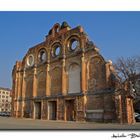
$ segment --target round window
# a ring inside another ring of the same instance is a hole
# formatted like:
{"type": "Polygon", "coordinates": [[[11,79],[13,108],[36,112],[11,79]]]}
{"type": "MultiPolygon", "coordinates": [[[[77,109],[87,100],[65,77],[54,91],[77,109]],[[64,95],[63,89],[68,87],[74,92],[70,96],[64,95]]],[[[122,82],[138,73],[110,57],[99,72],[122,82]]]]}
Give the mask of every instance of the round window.
{"type": "Polygon", "coordinates": [[[40,62],[45,62],[47,57],[45,50],[41,50],[39,54],[39,58],[40,62]]]}
{"type": "Polygon", "coordinates": [[[70,49],[73,50],[74,50],[79,46],[79,42],[76,40],[72,40],[70,45],[70,49]]]}
{"type": "Polygon", "coordinates": [[[57,46],[55,49],[55,53],[54,51],[55,56],[58,56],[59,55],[61,50],[60,47],[61,46],[57,46]]]}
{"type": "Polygon", "coordinates": [[[33,55],[29,55],[27,61],[27,65],[29,66],[33,66],[34,62],[34,58],[33,55]]]}

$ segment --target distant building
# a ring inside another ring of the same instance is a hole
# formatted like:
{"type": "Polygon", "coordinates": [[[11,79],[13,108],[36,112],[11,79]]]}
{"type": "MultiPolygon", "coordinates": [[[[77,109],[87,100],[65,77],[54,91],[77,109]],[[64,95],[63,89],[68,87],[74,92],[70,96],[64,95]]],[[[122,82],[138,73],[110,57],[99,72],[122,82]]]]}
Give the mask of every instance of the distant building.
{"type": "Polygon", "coordinates": [[[11,112],[11,105],[12,99],[11,94],[11,90],[7,88],[1,88],[0,86],[0,112],[11,112]]]}
{"type": "Polygon", "coordinates": [[[88,121],[109,122],[132,123],[134,122],[133,113],[134,115],[133,106],[133,101],[131,97],[128,93],[128,90],[117,88],[117,83],[116,74],[111,61],[106,61],[100,53],[99,50],[92,41],[89,40],[87,35],[84,30],[81,26],[75,28],[71,28],[65,21],[61,25],[58,23],[53,26],[46,37],[45,41],[29,49],[27,53],[24,57],[22,61],[17,61],[13,69],[12,74],[13,81],[12,96],[13,94],[12,112],[14,117],[28,118],[50,120],[78,121],[88,121]]]}

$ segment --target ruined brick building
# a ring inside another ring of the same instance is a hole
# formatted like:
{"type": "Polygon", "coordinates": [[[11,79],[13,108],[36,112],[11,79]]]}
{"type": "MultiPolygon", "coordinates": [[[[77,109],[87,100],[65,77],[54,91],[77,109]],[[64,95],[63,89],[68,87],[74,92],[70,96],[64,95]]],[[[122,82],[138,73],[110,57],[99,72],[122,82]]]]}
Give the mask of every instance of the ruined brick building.
{"type": "Polygon", "coordinates": [[[99,49],[95,46],[93,42],[89,40],[87,35],[81,26],[72,29],[65,21],[61,25],[57,23],[53,26],[46,37],[45,41],[29,49],[27,53],[24,57],[22,61],[17,61],[12,73],[13,81],[13,116],[18,117],[24,117],[36,119],[54,120],[75,121],[89,121],[112,122],[122,122],[133,123],[133,113],[132,102],[131,97],[127,96],[127,94],[123,95],[121,90],[117,90],[117,86],[115,72],[111,61],[107,62],[99,52],[99,49]]]}

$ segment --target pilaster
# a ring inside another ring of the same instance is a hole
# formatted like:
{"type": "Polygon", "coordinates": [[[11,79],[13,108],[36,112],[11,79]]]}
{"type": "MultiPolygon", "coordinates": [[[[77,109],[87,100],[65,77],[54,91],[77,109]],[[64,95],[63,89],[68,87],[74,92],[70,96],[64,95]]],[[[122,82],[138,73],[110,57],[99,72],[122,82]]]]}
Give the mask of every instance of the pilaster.
{"type": "Polygon", "coordinates": [[[46,96],[50,96],[50,64],[48,62],[46,70],[46,96]]]}
{"type": "Polygon", "coordinates": [[[16,70],[15,83],[15,97],[14,97],[16,101],[18,94],[18,75],[16,70]]]}
{"type": "Polygon", "coordinates": [[[67,109],[66,105],[66,101],[64,99],[64,121],[67,121],[66,114],[67,109]]]}
{"type": "Polygon", "coordinates": [[[64,95],[65,96],[67,92],[67,83],[66,76],[67,78],[66,71],[66,64],[65,55],[63,56],[62,65],[62,95],[64,95]]]}
{"type": "Polygon", "coordinates": [[[18,99],[21,97],[21,78],[20,71],[18,71],[17,74],[18,75],[17,80],[17,108],[16,117],[19,117],[19,113],[20,111],[19,109],[20,107],[19,108],[20,104],[18,99]]]}
{"type": "Polygon", "coordinates": [[[21,97],[21,74],[19,70],[18,73],[18,87],[17,91],[18,89],[18,94],[17,98],[21,97]]]}
{"type": "Polygon", "coordinates": [[[134,100],[128,97],[126,97],[126,108],[127,118],[127,122],[128,124],[132,124],[135,123],[134,115],[133,102],[132,100],[134,100]]]}
{"type": "Polygon", "coordinates": [[[37,95],[37,69],[35,65],[34,69],[33,80],[33,95],[31,96],[36,97],[37,95]]]}
{"type": "Polygon", "coordinates": [[[117,115],[116,120],[117,122],[122,124],[123,122],[124,124],[123,115],[123,106],[122,101],[123,103],[122,98],[122,97],[119,93],[117,96],[116,94],[114,98],[115,102],[116,112],[116,117],[117,115]]]}
{"type": "Polygon", "coordinates": [[[110,65],[108,61],[105,65],[106,71],[106,86],[109,87],[109,83],[110,71],[110,67],[109,69],[110,65]]]}
{"type": "Polygon", "coordinates": [[[26,89],[26,84],[25,80],[26,76],[26,72],[24,68],[22,80],[22,117],[24,117],[24,111],[25,101],[24,103],[26,89]]]}
{"type": "Polygon", "coordinates": [[[18,107],[17,101],[18,97],[18,73],[16,69],[15,83],[15,94],[14,101],[16,105],[14,105],[14,109],[15,113],[14,112],[15,117],[17,117],[18,107]]]}
{"type": "Polygon", "coordinates": [[[81,78],[82,76],[82,84],[81,82],[82,88],[82,93],[85,94],[87,90],[86,85],[86,80],[87,82],[86,77],[86,70],[85,57],[83,52],[81,59],[82,67],[81,78]]]}
{"type": "MultiPolygon", "coordinates": [[[[83,99],[84,97],[83,101],[84,99],[84,113],[86,116],[87,104],[87,95],[84,95],[83,99]]],[[[85,115],[84,117],[86,117],[85,115]]]]}

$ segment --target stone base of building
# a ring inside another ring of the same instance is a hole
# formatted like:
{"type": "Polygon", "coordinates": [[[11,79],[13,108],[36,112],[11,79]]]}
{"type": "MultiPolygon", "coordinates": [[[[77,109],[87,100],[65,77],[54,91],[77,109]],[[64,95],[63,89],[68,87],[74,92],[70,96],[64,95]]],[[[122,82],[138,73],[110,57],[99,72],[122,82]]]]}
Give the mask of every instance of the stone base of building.
{"type": "Polygon", "coordinates": [[[109,93],[102,93],[94,94],[90,93],[86,95],[79,94],[74,96],[74,95],[65,96],[50,97],[48,98],[46,97],[42,99],[38,97],[26,100],[26,98],[22,103],[22,111],[18,111],[14,112],[14,116],[18,118],[22,117],[27,118],[39,119],[46,120],[52,120],[73,121],[87,121],[102,122],[106,123],[110,122],[112,123],[116,122],[121,123],[133,123],[134,121],[133,115],[130,111],[131,109],[129,104],[132,103],[131,99],[125,98],[121,95],[107,92],[109,93]],[[128,115],[129,117],[126,116],[128,115]]]}
{"type": "Polygon", "coordinates": [[[29,99],[27,100],[25,99],[22,104],[23,104],[22,107],[23,111],[22,112],[18,111],[17,110],[14,114],[15,117],[20,118],[20,117],[27,118],[39,119],[48,120],[55,120],[72,121],[85,121],[85,111],[84,100],[84,96],[82,95],[77,96],[69,95],[70,96],[62,97],[60,95],[59,99],[58,97],[53,97],[45,99],[46,98],[40,99],[42,98],[29,99]]]}

